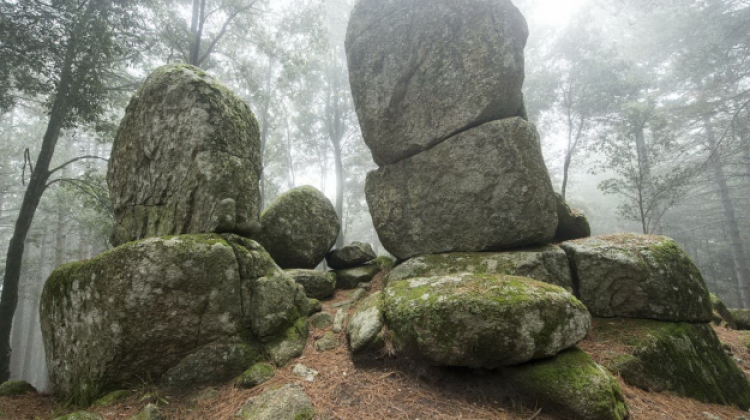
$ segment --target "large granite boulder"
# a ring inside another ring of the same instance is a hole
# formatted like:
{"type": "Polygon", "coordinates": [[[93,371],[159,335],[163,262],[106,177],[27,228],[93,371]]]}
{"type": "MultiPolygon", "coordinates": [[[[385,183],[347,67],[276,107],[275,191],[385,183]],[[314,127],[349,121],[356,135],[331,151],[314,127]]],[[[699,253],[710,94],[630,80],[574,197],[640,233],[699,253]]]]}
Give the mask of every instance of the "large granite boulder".
{"type": "Polygon", "coordinates": [[[346,38],[346,48],[351,89],[364,140],[372,151],[375,162],[380,166],[393,163],[426,150],[455,134],[489,121],[525,115],[521,88],[524,80],[524,49],[528,35],[527,22],[510,0],[444,0],[422,1],[392,0],[361,0],[356,4],[350,18],[346,38]]]}
{"type": "Polygon", "coordinates": [[[589,237],[591,234],[590,226],[586,217],[583,213],[576,209],[572,208],[568,205],[560,194],[556,193],[557,208],[558,216],[558,225],[555,237],[555,241],[566,241],[589,237]]]}
{"type": "Polygon", "coordinates": [[[85,405],[110,390],[122,388],[146,378],[174,386],[193,385],[230,380],[267,355],[280,364],[301,353],[307,336],[306,319],[308,301],[301,286],[276,266],[268,254],[255,242],[238,236],[209,234],[153,238],[127,244],[86,261],[64,265],[53,272],[45,285],[40,302],[41,323],[51,381],[58,396],[85,405]]]}
{"type": "Polygon", "coordinates": [[[339,289],[353,289],[358,287],[362,283],[368,283],[372,281],[376,275],[378,275],[382,270],[380,266],[376,264],[368,264],[363,266],[335,271],[337,280],[336,287],[339,289]]]}
{"type": "Polygon", "coordinates": [[[409,259],[391,270],[387,277],[387,281],[393,281],[402,280],[414,277],[425,277],[466,273],[502,274],[531,278],[535,280],[557,285],[572,293],[573,285],[567,255],[561,248],[553,245],[548,245],[543,247],[520,249],[522,250],[496,253],[451,253],[423,255],[409,259]]]}
{"type": "Polygon", "coordinates": [[[714,330],[707,324],[678,323],[629,319],[594,319],[592,338],[594,344],[606,343],[607,353],[602,357],[603,363],[608,369],[622,377],[629,384],[650,391],[667,392],[680,396],[693,398],[703,402],[736,406],[744,410],[750,409],[750,384],[747,378],[723,348],[714,330]]]}
{"type": "Polygon", "coordinates": [[[320,191],[310,186],[302,186],[290,190],[280,196],[263,211],[260,221],[262,227],[260,232],[253,237],[267,250],[277,264],[284,269],[300,268],[305,269],[315,268],[324,258],[335,242],[340,232],[340,222],[332,204],[320,191]]]}
{"type": "Polygon", "coordinates": [[[648,318],[657,320],[681,322],[710,322],[712,318],[712,309],[709,293],[700,272],[690,258],[673,240],[662,236],[630,234],[620,234],[576,240],[562,243],[562,247],[569,255],[580,299],[587,307],[593,316],[606,317],[648,318]]]}
{"type": "Polygon", "coordinates": [[[115,215],[116,225],[112,239],[113,245],[156,236],[193,233],[232,232],[247,235],[256,230],[259,210],[260,142],[257,121],[248,106],[220,82],[194,67],[185,65],[168,65],[160,68],[150,75],[129,104],[114,141],[107,177],[115,215]]]}
{"type": "Polygon", "coordinates": [[[513,390],[519,393],[522,400],[534,407],[541,406],[545,412],[553,413],[561,419],[580,420],[625,420],[629,418],[629,410],[618,381],[606,369],[594,362],[589,355],[577,348],[572,348],[553,357],[503,369],[501,373],[512,385],[513,390]]]}
{"type": "Polygon", "coordinates": [[[742,330],[750,330],[750,309],[730,309],[729,311],[735,323],[737,329],[742,330]]]}
{"type": "Polygon", "coordinates": [[[440,365],[491,369],[551,356],[574,345],[585,337],[589,329],[590,317],[582,303],[560,287],[521,277],[481,274],[460,274],[449,276],[422,277],[390,282],[384,293],[384,315],[396,351],[440,365]]]}
{"type": "Polygon", "coordinates": [[[329,267],[333,269],[343,269],[357,267],[377,258],[377,256],[369,243],[355,241],[339,249],[333,250],[325,257],[329,267]]]}
{"type": "Polygon", "coordinates": [[[314,299],[325,299],[333,295],[336,285],[336,276],[334,272],[317,270],[301,269],[291,269],[286,271],[298,284],[302,285],[307,296],[314,299]]]}
{"type": "Polygon", "coordinates": [[[542,157],[538,134],[533,125],[519,118],[514,118],[488,123],[464,132],[445,141],[425,152],[369,173],[366,180],[366,198],[381,243],[392,254],[401,259],[429,253],[486,251],[549,243],[553,239],[557,226],[557,212],[554,194],[549,176],[542,157]]]}

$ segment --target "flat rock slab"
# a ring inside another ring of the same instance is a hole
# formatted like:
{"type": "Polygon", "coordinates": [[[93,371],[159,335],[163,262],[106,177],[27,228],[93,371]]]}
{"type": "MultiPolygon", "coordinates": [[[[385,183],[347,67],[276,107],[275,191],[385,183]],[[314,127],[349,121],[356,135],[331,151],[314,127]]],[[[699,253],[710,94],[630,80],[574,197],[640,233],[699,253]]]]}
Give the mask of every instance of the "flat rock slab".
{"type": "Polygon", "coordinates": [[[451,276],[423,277],[391,282],[384,291],[384,315],[396,349],[402,353],[440,365],[490,369],[522,363],[530,360],[552,356],[582,340],[588,332],[590,317],[582,303],[560,287],[522,277],[481,274],[460,274],[451,276]]]}
{"type": "Polygon", "coordinates": [[[343,269],[356,267],[364,264],[376,258],[377,256],[369,243],[365,243],[356,241],[348,245],[332,251],[326,256],[326,260],[330,268],[335,269],[343,269]]]}
{"type": "Polygon", "coordinates": [[[350,85],[364,140],[372,151],[375,162],[380,166],[393,163],[426,150],[447,138],[466,129],[486,122],[525,114],[521,89],[524,81],[524,49],[528,35],[527,22],[510,0],[445,0],[423,1],[393,0],[362,0],[356,4],[349,20],[346,41],[350,85]]]}
{"type": "Polygon", "coordinates": [[[279,354],[289,348],[297,351],[284,353],[286,360],[299,355],[307,337],[306,319],[308,302],[301,287],[275,265],[268,254],[256,242],[233,235],[210,234],[153,238],[126,244],[90,260],[64,265],[55,270],[45,284],[40,304],[40,318],[51,382],[61,399],[87,404],[99,397],[102,391],[121,388],[146,378],[172,386],[189,386],[230,380],[268,355],[281,364],[285,361],[279,354]]]}
{"type": "Polygon", "coordinates": [[[376,275],[382,271],[378,265],[372,264],[348,269],[338,270],[335,271],[337,280],[337,288],[342,289],[353,289],[358,287],[360,283],[366,283],[371,282],[376,275]]]}
{"type": "Polygon", "coordinates": [[[419,255],[433,253],[500,250],[551,243],[557,227],[557,212],[553,189],[541,152],[538,134],[533,125],[519,118],[488,123],[459,134],[420,154],[369,173],[366,180],[366,197],[376,230],[383,246],[392,254],[400,259],[407,259],[419,255]]]}
{"type": "Polygon", "coordinates": [[[312,420],[315,416],[315,411],[313,406],[301,386],[294,384],[286,384],[279,388],[265,392],[256,397],[252,397],[248,401],[237,413],[237,417],[248,420],[312,420]]]}
{"type": "Polygon", "coordinates": [[[112,240],[114,246],[130,241],[158,236],[194,233],[231,232],[247,235],[257,226],[259,209],[260,143],[258,124],[247,104],[221,83],[198,68],[186,65],[168,65],[155,70],[131,100],[116,136],[108,166],[107,181],[114,209],[116,224],[112,240]],[[232,213],[220,215],[220,203],[227,199],[224,211],[232,213]]]}
{"type": "Polygon", "coordinates": [[[321,262],[334,244],[340,232],[340,223],[333,206],[323,193],[311,186],[302,186],[290,190],[282,194],[263,211],[260,219],[261,231],[253,236],[268,252],[279,266],[285,269],[313,269],[321,262]]]}
{"type": "Polygon", "coordinates": [[[563,419],[580,420],[625,420],[629,418],[629,410],[618,381],[605,369],[596,363],[589,355],[577,348],[572,348],[561,353],[554,357],[503,369],[501,373],[513,385],[513,389],[533,407],[541,406],[548,413],[553,413],[563,419]]]}
{"type": "Polygon", "coordinates": [[[464,273],[497,274],[518,276],[531,278],[535,280],[557,285],[572,293],[573,285],[567,255],[559,246],[547,245],[548,246],[496,253],[449,253],[424,255],[412,258],[402,263],[390,271],[387,277],[387,281],[393,281],[402,280],[414,277],[426,277],[464,273]]]}
{"type": "Polygon", "coordinates": [[[330,297],[334,292],[336,285],[336,276],[334,272],[317,270],[301,269],[284,270],[299,284],[303,286],[306,294],[309,298],[319,299],[324,299],[330,297]]]}
{"type": "Polygon", "coordinates": [[[711,322],[712,312],[710,297],[701,273],[687,254],[672,239],[662,236],[630,234],[618,234],[565,242],[560,245],[569,255],[580,299],[587,307],[593,316],[641,318],[680,322],[711,322]]]}
{"type": "Polygon", "coordinates": [[[679,396],[692,398],[707,403],[734,405],[746,411],[750,406],[750,384],[744,374],[726,352],[713,329],[707,324],[676,323],[645,320],[621,319],[594,319],[592,339],[596,342],[606,342],[608,348],[617,349],[607,354],[606,368],[618,374],[629,384],[649,391],[666,392],[679,396]]]}

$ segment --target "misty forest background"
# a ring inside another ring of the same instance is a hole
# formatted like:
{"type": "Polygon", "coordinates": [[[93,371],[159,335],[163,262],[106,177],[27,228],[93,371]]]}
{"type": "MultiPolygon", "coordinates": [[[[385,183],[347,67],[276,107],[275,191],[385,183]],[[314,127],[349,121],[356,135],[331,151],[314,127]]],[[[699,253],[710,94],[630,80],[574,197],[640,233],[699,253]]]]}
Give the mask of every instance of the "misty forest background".
{"type": "MultiPolygon", "coordinates": [[[[525,96],[530,118],[540,130],[544,155],[555,189],[564,194],[569,204],[587,214],[594,234],[641,232],[671,236],[689,252],[703,273],[709,288],[731,307],[742,307],[741,285],[750,285],[750,0],[579,0],[566,19],[551,19],[553,0],[513,0],[528,19],[531,35],[527,46],[525,96]]],[[[261,189],[265,205],[291,187],[308,184],[323,190],[336,206],[342,220],[342,242],[368,241],[382,254],[364,199],[364,175],[375,166],[361,136],[350,96],[343,37],[354,0],[108,0],[129,12],[111,24],[119,27],[85,29],[118,32],[118,44],[85,83],[94,80],[91,97],[80,97],[63,124],[50,169],[72,161],[52,174],[25,241],[18,302],[12,330],[12,374],[44,389],[48,387],[38,317],[38,301],[44,281],[53,269],[63,263],[90,258],[109,248],[112,214],[105,179],[107,159],[117,125],[131,96],[149,72],[164,63],[185,62],[197,65],[218,77],[249,103],[260,124],[264,172],[261,189]]],[[[32,169],[54,112],[56,89],[66,57],[65,38],[74,35],[87,4],[103,0],[0,0],[0,211],[0,271],[4,271],[6,255],[32,169]]],[[[90,49],[100,47],[100,39],[86,31],[90,49]]]]}

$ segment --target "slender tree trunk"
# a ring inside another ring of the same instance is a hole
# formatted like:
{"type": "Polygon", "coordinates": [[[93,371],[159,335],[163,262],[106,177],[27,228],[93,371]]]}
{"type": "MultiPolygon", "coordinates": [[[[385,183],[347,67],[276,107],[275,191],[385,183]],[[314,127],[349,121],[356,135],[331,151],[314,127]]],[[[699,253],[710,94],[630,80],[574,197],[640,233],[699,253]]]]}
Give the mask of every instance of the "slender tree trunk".
{"type": "MultiPolygon", "coordinates": [[[[55,244],[54,253],[54,266],[55,268],[63,264],[65,260],[67,221],[66,215],[62,206],[57,210],[56,219],[55,244]]],[[[62,177],[67,179],[68,172],[67,167],[62,169],[62,177]]],[[[42,262],[46,261],[43,257],[42,262]]]]}
{"type": "Polygon", "coordinates": [[[11,352],[10,339],[12,321],[18,300],[18,288],[24,250],[24,243],[32,223],[35,213],[46,187],[49,176],[50,163],[70,106],[68,101],[71,89],[72,78],[72,64],[75,51],[75,38],[71,37],[67,46],[66,56],[61,73],[58,87],[49,117],[47,128],[44,135],[41,149],[27,187],[7,252],[6,263],[2,293],[0,297],[0,383],[7,381],[10,374],[9,369],[11,352]]]}
{"type": "Polygon", "coordinates": [[[265,173],[264,169],[265,165],[265,158],[264,158],[269,128],[269,117],[271,97],[272,77],[274,64],[275,60],[270,56],[267,69],[265,83],[265,90],[266,96],[261,110],[260,129],[260,137],[261,147],[260,151],[261,161],[260,194],[260,210],[264,209],[266,200],[265,183],[265,173]]]}
{"type": "Polygon", "coordinates": [[[337,139],[333,139],[335,172],[336,180],[336,199],[335,208],[336,212],[339,217],[342,227],[336,242],[336,247],[341,249],[344,245],[344,231],[343,227],[344,223],[343,210],[344,186],[343,167],[341,147],[341,138],[337,139]]]}
{"type": "Polygon", "coordinates": [[[652,195],[651,182],[651,172],[650,161],[648,155],[648,149],[645,138],[644,127],[642,124],[637,124],[632,131],[635,139],[638,168],[638,196],[640,217],[642,225],[642,231],[645,235],[651,233],[649,226],[649,215],[647,209],[649,206],[652,195]]]}
{"type": "Polygon", "coordinates": [[[709,160],[709,164],[713,172],[715,179],[724,213],[727,233],[732,251],[733,260],[737,277],[738,286],[740,293],[740,302],[743,308],[750,307],[750,266],[747,260],[744,248],[745,248],[739,229],[734,204],[731,198],[719,151],[714,133],[712,124],[709,117],[704,117],[704,126],[712,155],[709,160]]]}
{"type": "Polygon", "coordinates": [[[200,53],[202,34],[204,25],[205,7],[205,0],[193,0],[193,6],[191,28],[191,33],[193,37],[190,47],[190,55],[187,63],[196,66],[200,66],[200,53]]]}

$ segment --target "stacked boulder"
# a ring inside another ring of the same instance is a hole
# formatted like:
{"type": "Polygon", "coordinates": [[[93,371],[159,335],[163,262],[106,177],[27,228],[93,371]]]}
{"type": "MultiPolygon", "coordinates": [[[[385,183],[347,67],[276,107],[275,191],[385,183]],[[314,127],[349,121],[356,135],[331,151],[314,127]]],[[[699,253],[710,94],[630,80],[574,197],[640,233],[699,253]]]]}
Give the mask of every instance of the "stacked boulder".
{"type": "Polygon", "coordinates": [[[327,265],[334,270],[337,280],[337,287],[340,289],[354,289],[364,283],[370,283],[373,279],[381,270],[380,266],[375,262],[377,256],[369,243],[358,242],[356,241],[348,245],[330,252],[326,257],[327,265]]]}
{"type": "Polygon", "coordinates": [[[107,178],[115,208],[116,228],[112,243],[119,246],[91,260],[64,265],[55,270],[45,284],[40,304],[41,324],[51,382],[59,398],[77,404],[87,404],[111,390],[141,383],[145,378],[175,387],[221,382],[231,379],[259,361],[269,360],[280,366],[303,352],[307,336],[308,300],[300,286],[276,264],[264,247],[246,236],[259,232],[258,209],[259,140],[256,121],[248,106],[219,82],[192,66],[172,65],[155,70],[130,102],[115,140],[107,178]]]}

